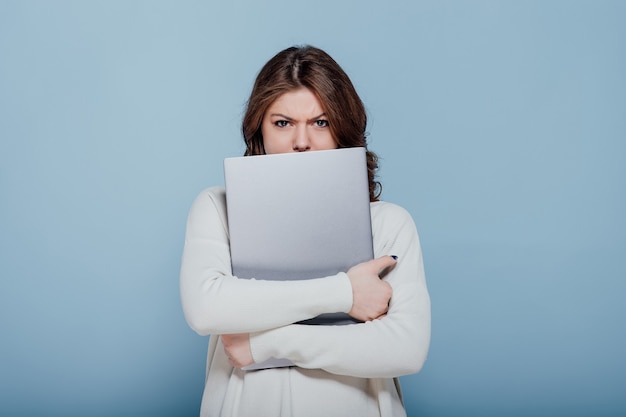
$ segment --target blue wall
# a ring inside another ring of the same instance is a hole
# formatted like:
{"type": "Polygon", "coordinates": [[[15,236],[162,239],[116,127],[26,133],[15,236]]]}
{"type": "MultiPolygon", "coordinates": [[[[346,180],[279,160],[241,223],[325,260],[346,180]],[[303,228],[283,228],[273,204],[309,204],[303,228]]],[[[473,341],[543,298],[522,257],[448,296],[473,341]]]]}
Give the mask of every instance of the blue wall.
{"type": "Polygon", "coordinates": [[[371,148],[381,155],[384,198],[410,210],[420,230],[433,306],[433,334],[430,357],[422,373],[402,378],[409,416],[610,416],[626,414],[626,334],[625,330],[626,256],[626,3],[621,1],[408,1],[232,2],[228,5],[196,1],[0,1],[0,416],[197,416],[202,388],[207,339],[197,336],[184,323],[178,293],[178,275],[186,215],[193,198],[205,186],[222,183],[222,158],[243,153],[238,127],[247,93],[260,66],[277,51],[295,43],[310,43],[328,50],[348,72],[369,109],[371,148]]]}

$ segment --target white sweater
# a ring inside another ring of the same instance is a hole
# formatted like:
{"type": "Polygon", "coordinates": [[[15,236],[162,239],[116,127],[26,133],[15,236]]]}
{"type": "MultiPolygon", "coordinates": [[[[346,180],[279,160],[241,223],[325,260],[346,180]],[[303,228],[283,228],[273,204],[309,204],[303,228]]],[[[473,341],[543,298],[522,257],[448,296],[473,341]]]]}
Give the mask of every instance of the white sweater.
{"type": "Polygon", "coordinates": [[[352,305],[352,287],[345,273],[317,279],[285,282],[241,279],[232,276],[224,188],[214,187],[202,191],[193,204],[188,219],[180,280],[182,303],[187,323],[200,335],[210,335],[206,380],[200,416],[246,417],[367,416],[406,416],[397,376],[419,372],[426,358],[430,339],[430,302],[425,280],[419,239],[411,216],[402,207],[384,202],[370,203],[375,256],[398,255],[398,265],[384,278],[392,285],[393,293],[387,317],[365,323],[342,326],[297,325],[293,323],[329,312],[348,312],[352,305]],[[272,357],[288,358],[298,366],[246,372],[232,367],[227,360],[219,334],[250,332],[250,344],[254,361],[259,362],[272,357]]]}

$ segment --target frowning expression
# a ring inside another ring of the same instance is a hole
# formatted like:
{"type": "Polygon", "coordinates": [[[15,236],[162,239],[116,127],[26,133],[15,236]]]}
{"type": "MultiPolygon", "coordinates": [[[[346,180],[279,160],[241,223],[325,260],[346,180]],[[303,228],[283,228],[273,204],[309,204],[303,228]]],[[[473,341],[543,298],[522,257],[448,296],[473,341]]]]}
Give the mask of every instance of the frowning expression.
{"type": "Polygon", "coordinates": [[[261,127],[265,152],[269,154],[322,150],[337,149],[337,143],[333,137],[329,126],[329,122],[324,110],[316,95],[309,89],[302,87],[285,93],[278,97],[268,108],[264,115],[261,127]]]}

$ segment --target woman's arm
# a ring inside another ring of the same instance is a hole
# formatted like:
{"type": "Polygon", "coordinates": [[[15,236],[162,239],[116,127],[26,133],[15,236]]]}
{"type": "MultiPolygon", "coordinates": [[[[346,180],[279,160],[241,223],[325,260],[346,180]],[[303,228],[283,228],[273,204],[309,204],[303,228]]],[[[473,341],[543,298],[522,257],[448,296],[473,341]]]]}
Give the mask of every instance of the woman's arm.
{"type": "MultiPolygon", "coordinates": [[[[312,318],[324,313],[346,312],[361,320],[379,316],[386,311],[389,295],[385,285],[377,279],[360,279],[355,282],[344,273],[323,278],[294,281],[272,281],[241,279],[232,276],[224,192],[223,188],[212,188],[202,192],[194,202],[189,214],[180,277],[180,287],[183,309],[188,323],[198,334],[229,334],[265,330],[312,318]]],[[[361,271],[356,277],[365,275],[361,271]]],[[[388,264],[384,259],[380,264],[388,264]]]]}
{"type": "Polygon", "coordinates": [[[335,312],[348,312],[352,307],[352,289],[347,275],[343,273],[323,278],[298,281],[269,281],[241,279],[232,276],[231,269],[228,232],[225,209],[225,196],[222,188],[212,188],[203,191],[194,202],[188,217],[184,250],[182,257],[180,280],[181,299],[185,316],[189,326],[201,335],[251,332],[269,329],[312,318],[322,313],[335,312]]]}
{"type": "Polygon", "coordinates": [[[393,287],[393,294],[388,313],[385,317],[364,323],[344,326],[313,326],[293,325],[251,334],[250,344],[252,354],[257,363],[271,356],[287,358],[303,368],[320,368],[332,373],[361,377],[393,377],[418,372],[426,359],[430,340],[430,302],[425,280],[421,250],[417,233],[411,217],[404,209],[384,202],[384,205],[373,219],[375,250],[377,254],[384,253],[396,254],[399,262],[385,279],[393,287]]]}

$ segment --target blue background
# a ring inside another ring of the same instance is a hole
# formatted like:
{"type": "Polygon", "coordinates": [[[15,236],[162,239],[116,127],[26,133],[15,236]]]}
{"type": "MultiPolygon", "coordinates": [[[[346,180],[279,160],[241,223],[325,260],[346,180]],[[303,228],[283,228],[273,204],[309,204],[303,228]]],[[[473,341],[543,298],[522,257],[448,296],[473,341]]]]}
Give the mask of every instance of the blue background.
{"type": "Polygon", "coordinates": [[[238,124],[256,72],[274,53],[293,44],[309,43],[327,50],[349,73],[368,108],[371,149],[380,154],[384,197],[409,209],[420,231],[433,307],[433,329],[430,355],[422,373],[402,378],[409,416],[613,416],[626,414],[626,302],[626,197],[626,1],[360,1],[276,2],[234,1],[227,4],[196,1],[0,1],[0,416],[197,416],[203,383],[207,339],[196,335],[185,324],[179,299],[178,277],[187,211],[199,190],[222,182],[222,158],[243,153],[238,124]]]}

